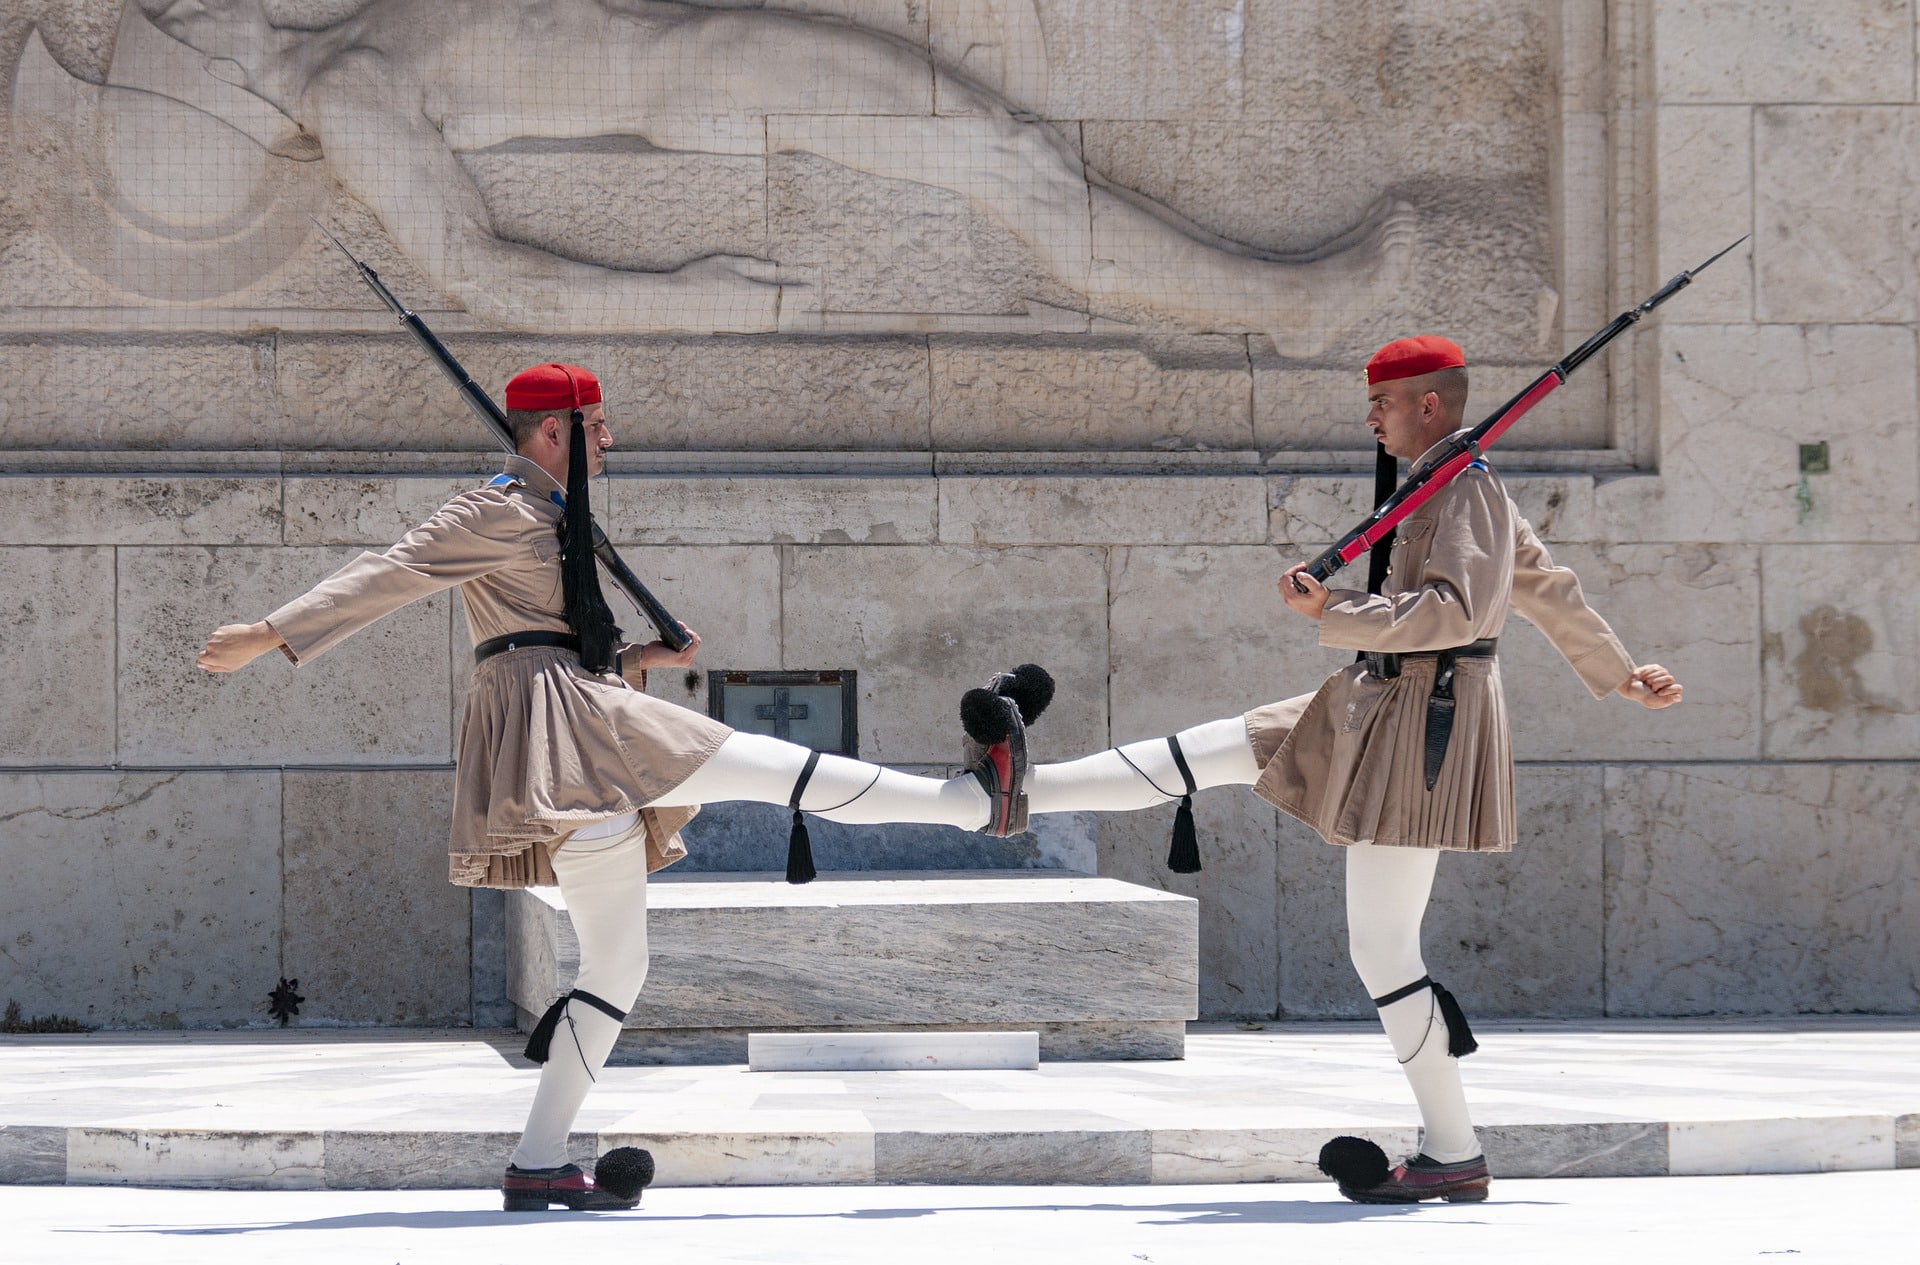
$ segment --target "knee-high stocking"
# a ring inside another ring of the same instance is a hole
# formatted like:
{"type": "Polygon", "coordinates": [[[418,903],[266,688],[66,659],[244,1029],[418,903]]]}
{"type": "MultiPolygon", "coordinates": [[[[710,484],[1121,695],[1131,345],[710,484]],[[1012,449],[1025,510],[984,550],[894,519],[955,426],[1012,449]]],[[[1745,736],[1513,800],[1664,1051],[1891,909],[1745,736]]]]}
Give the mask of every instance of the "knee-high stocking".
{"type": "MultiPolygon", "coordinates": [[[[804,790],[801,807],[826,819],[851,824],[918,822],[978,829],[988,820],[988,803],[985,791],[971,774],[945,780],[912,775],[835,755],[822,755],[804,790]]],[[[805,747],[763,735],[736,731],[685,781],[652,802],[659,807],[729,801],[748,801],[786,805],[810,753],[805,747]]]]}
{"type": "MultiPolygon", "coordinates": [[[[1074,761],[1032,766],[1026,783],[1030,813],[1077,811],[1118,811],[1142,809],[1180,798],[1187,789],[1165,738],[1155,738],[1100,752],[1074,761]]],[[[1229,784],[1252,785],[1260,776],[1243,717],[1231,717],[1179,732],[1176,736],[1198,789],[1229,784]]]]}
{"type": "MultiPolygon", "coordinates": [[[[579,944],[581,965],[573,987],[602,999],[623,1011],[631,1008],[645,980],[648,963],[646,920],[646,854],[644,830],[637,826],[623,835],[588,842],[572,841],[554,852],[553,865],[579,944]]],[[[523,1136],[510,1162],[521,1168],[548,1168],[568,1163],[567,1141],[579,1109],[610,1054],[621,1029],[619,1021],[581,1000],[569,1001],[552,1040],[523,1136]]]]}
{"type": "MultiPolygon", "coordinates": [[[[1420,948],[1420,929],[1439,855],[1437,850],[1357,845],[1347,848],[1347,911],[1352,961],[1371,997],[1384,997],[1427,975],[1420,948]]],[[[1379,1009],[1381,1022],[1418,1101],[1424,1125],[1422,1151],[1433,1159],[1451,1162],[1480,1154],[1464,1096],[1457,1059],[1448,1053],[1449,1036],[1431,988],[1422,988],[1379,1009]]]]}

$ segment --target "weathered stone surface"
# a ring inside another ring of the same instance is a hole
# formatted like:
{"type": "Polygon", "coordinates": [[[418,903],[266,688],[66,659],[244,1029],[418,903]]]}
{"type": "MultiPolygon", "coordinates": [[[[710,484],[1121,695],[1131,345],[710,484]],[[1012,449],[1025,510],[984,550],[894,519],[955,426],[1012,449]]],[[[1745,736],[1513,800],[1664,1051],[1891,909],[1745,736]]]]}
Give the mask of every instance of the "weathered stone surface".
{"type": "MultiPolygon", "coordinates": [[[[628,1032],[707,1030],[890,1030],[920,1027],[1032,1028],[1036,1025],[1125,1024],[1184,1021],[1196,1013],[1195,904],[1181,897],[1089,875],[949,872],[821,878],[803,888],[765,881],[772,875],[665,877],[649,886],[649,984],[624,1024],[628,1032]]],[[[554,889],[530,889],[509,896],[511,996],[522,1012],[535,1015],[575,976],[579,950],[562,897],[554,889]]]]}
{"type": "MultiPolygon", "coordinates": [[[[518,1134],[494,1132],[393,1131],[381,1132],[330,1130],[323,1132],[324,1160],[323,1186],[330,1190],[469,1189],[491,1187],[498,1181],[502,1155],[510,1154],[518,1139],[518,1134]]],[[[582,1163],[591,1168],[592,1152],[582,1163]]]]}
{"type": "Polygon", "coordinates": [[[146,449],[273,448],[285,435],[272,393],[275,360],[272,340],[184,335],[174,338],[79,334],[60,336],[0,335],[0,378],[10,385],[0,402],[0,446],[7,448],[146,449]],[[113,384],[84,408],[75,410],[75,387],[89,383],[113,384]]]}
{"type": "Polygon", "coordinates": [[[942,337],[932,338],[933,444],[939,450],[1104,450],[1251,447],[1248,365],[1244,340],[1230,337],[1165,335],[1152,337],[1042,338],[1008,340],[942,337]]]}
{"type": "MultiPolygon", "coordinates": [[[[927,444],[929,409],[926,350],[923,338],[812,338],[694,339],[669,337],[529,339],[467,336],[456,351],[472,377],[496,395],[513,374],[530,363],[554,359],[588,366],[599,376],[608,399],[608,421],[618,449],[682,451],[781,450],[922,450],[927,444]]],[[[424,370],[417,349],[386,337],[280,336],[277,387],[286,402],[299,448],[470,452],[484,442],[485,429],[458,402],[440,376],[424,370]]]]}
{"type": "Polygon", "coordinates": [[[966,1184],[1064,1182],[1083,1184],[1144,1184],[1153,1181],[1151,1138],[1146,1130],[1116,1127],[1105,1129],[1030,1131],[975,1129],[947,1132],[883,1132],[874,1136],[874,1181],[881,1183],[966,1184]]]}
{"type": "Polygon", "coordinates": [[[4,990],[29,1015],[62,1015],[102,1027],[230,1027],[267,1022],[267,995],[279,981],[280,899],[280,779],[273,771],[211,774],[20,773],[0,776],[0,812],[8,837],[8,877],[0,887],[0,921],[7,938],[0,951],[7,979],[4,990]]]}
{"type": "Polygon", "coordinates": [[[266,655],[238,674],[209,675],[193,662],[210,629],[221,623],[261,618],[350,559],[355,551],[319,549],[188,548],[139,550],[137,567],[122,565],[119,578],[119,752],[123,761],[156,764],[279,763],[444,763],[450,750],[449,595],[441,594],[412,604],[363,631],[318,661],[298,671],[279,654],[266,655]]]}
{"type": "Polygon", "coordinates": [[[1476,1129],[1492,1170],[1503,1178],[1617,1177],[1669,1176],[1668,1133],[1664,1123],[1558,1123],[1551,1125],[1481,1125],[1476,1129]]]}
{"type": "Polygon", "coordinates": [[[284,972],[300,980],[301,1023],[447,1026],[468,1023],[471,1013],[470,952],[471,914],[468,890],[447,883],[446,840],[453,780],[449,771],[368,771],[284,774],[284,972]],[[406,954],[395,954],[390,938],[395,927],[405,927],[406,954]]]}
{"type": "Polygon", "coordinates": [[[1351,658],[1318,648],[1315,624],[1286,610],[1277,589],[1278,577],[1294,559],[1283,551],[1262,547],[1193,547],[1113,550],[1110,572],[1111,607],[1109,673],[1113,742],[1133,742],[1242,713],[1256,706],[1316,689],[1323,678],[1351,658]]]}
{"type": "Polygon", "coordinates": [[[1507,689],[1515,755],[1521,759],[1753,759],[1760,754],[1760,701],[1758,621],[1762,585],[1758,552],[1750,547],[1731,545],[1653,545],[1606,548],[1574,545],[1552,548],[1553,562],[1578,574],[1587,603],[1607,619],[1637,663],[1658,663],[1672,670],[1686,690],[1682,705],[1654,713],[1616,696],[1596,701],[1543,634],[1520,617],[1509,619],[1500,644],[1501,673],[1507,689]]]}
{"type": "Polygon", "coordinates": [[[1882,1170],[1891,1166],[1894,1148],[1893,1122],[1889,1117],[1809,1116],[1783,1119],[1675,1121],[1668,1126],[1671,1174],[1677,1176],[1882,1170]]]}
{"type": "Polygon", "coordinates": [[[1912,322],[1920,312],[1920,283],[1915,280],[1915,261],[1920,252],[1920,226],[1910,194],[1917,173],[1914,153],[1917,125],[1912,108],[1777,106],[1754,111],[1756,314],[1761,321],[1912,322]]]}
{"type": "MultiPolygon", "coordinates": [[[[865,667],[865,663],[793,663],[782,660],[781,604],[782,562],[778,547],[680,546],[629,545],[616,539],[622,559],[672,615],[703,637],[696,672],[730,669],[865,667]]],[[[665,670],[649,674],[648,692],[703,713],[708,702],[705,680],[693,681],[685,671],[665,670]]],[[[603,582],[603,589],[627,638],[645,643],[658,637],[657,629],[631,607],[614,584],[603,582]]]]}
{"type": "Polygon", "coordinates": [[[1619,541],[1911,541],[1920,479],[1920,437],[1910,423],[1916,347],[1911,330],[1869,326],[1668,326],[1659,329],[1661,400],[1659,479],[1618,479],[1595,489],[1607,538],[1619,541]],[[1831,471],[1800,476],[1799,445],[1827,441],[1831,471]]]}
{"type": "Polygon", "coordinates": [[[0,1182],[18,1185],[60,1185],[66,1182],[66,1128],[54,1126],[0,1125],[0,1182]]]}
{"type": "Polygon", "coordinates": [[[1665,0],[1653,7],[1656,89],[1664,102],[1685,101],[1909,101],[1913,99],[1913,32],[1911,8],[1901,0],[1665,0]]]}
{"type": "Polygon", "coordinates": [[[1255,544],[1266,539],[1265,484],[1259,477],[1141,477],[972,479],[951,477],[940,480],[940,532],[943,543],[976,546],[1060,544],[1104,545],[1255,544]]]}
{"type": "Polygon", "coordinates": [[[860,748],[863,758],[888,763],[940,763],[958,759],[962,736],[952,712],[962,691],[1020,662],[1040,662],[1063,686],[1043,720],[1045,741],[1056,750],[1082,751],[1106,743],[1105,698],[1093,685],[1105,674],[1108,616],[1104,552],[1062,547],[976,550],[908,547],[877,549],[789,547],[783,580],[782,663],[754,666],[859,669],[860,748]]]}
{"type": "Polygon", "coordinates": [[[656,1158],[658,1186],[782,1185],[796,1172],[809,1172],[822,1184],[870,1184],[875,1181],[875,1134],[845,1113],[815,1113],[829,1117],[840,1128],[795,1126],[784,1132],[634,1132],[605,1130],[598,1139],[601,1149],[633,1145],[647,1150],[656,1158]]]}
{"type": "MultiPolygon", "coordinates": [[[[768,252],[780,262],[782,274],[803,282],[791,301],[841,329],[978,329],[980,317],[1029,317],[1029,302],[1084,314],[1085,300],[1071,282],[1056,276],[1032,244],[962,193],[909,179],[886,179],[890,165],[878,156],[859,170],[814,154],[788,153],[768,159],[768,252]]],[[[972,120],[904,118],[770,120],[776,147],[826,150],[853,163],[863,155],[922,154],[992,165],[994,136],[972,120]]],[[[1074,275],[1084,281],[1084,263],[1074,275]]],[[[1086,328],[1084,315],[1073,326],[1086,328]]]]}
{"type": "Polygon", "coordinates": [[[498,236],[572,259],[618,269],[664,272],[713,253],[766,257],[768,200],[766,160],[763,156],[678,152],[656,149],[638,138],[610,136],[574,142],[528,139],[511,141],[461,155],[462,163],[478,184],[498,236]]]}
{"type": "Polygon", "coordinates": [[[608,479],[594,487],[595,512],[611,535],[620,540],[655,545],[789,544],[926,544],[935,542],[939,488],[931,478],[715,477],[608,479]]]}
{"type": "MultiPolygon", "coordinates": [[[[1520,838],[1512,854],[1442,856],[1424,923],[1425,960],[1433,976],[1457,995],[1468,1016],[1595,1016],[1610,996],[1602,991],[1602,770],[1577,766],[1523,765],[1515,773],[1520,838]]],[[[1372,1017],[1375,1011],[1346,954],[1345,850],[1325,845],[1302,825],[1283,816],[1279,857],[1280,1013],[1300,1017],[1372,1017]]]]}
{"type": "Polygon", "coordinates": [[[1912,583],[1920,555],[1918,546],[1772,546],[1761,552],[1765,755],[1776,759],[1869,758],[1913,759],[1920,756],[1920,600],[1912,583]]]}
{"type": "Polygon", "coordinates": [[[1606,958],[1608,1014],[1624,1015],[1847,1013],[1912,1013],[1920,1003],[1920,944],[1916,943],[1920,881],[1911,846],[1911,807],[1920,788],[1912,764],[1800,764],[1769,767],[1692,765],[1608,769],[1606,804],[1607,904],[1606,958]]]}
{"type": "Polygon", "coordinates": [[[1920,1112],[1901,1115],[1896,1122],[1896,1168],[1920,1168],[1920,1112]]]}
{"type": "MultiPolygon", "coordinates": [[[[1667,106],[1657,114],[1659,185],[1668,194],[1659,200],[1657,229],[1661,261],[1672,269],[1695,267],[1752,229],[1755,207],[1753,155],[1754,111],[1744,106],[1667,106]]],[[[1689,286],[1683,308],[1668,309],[1664,319],[1693,323],[1746,321],[1753,316],[1754,244],[1750,241],[1716,263],[1689,286]]],[[[1781,255],[1799,261],[1802,247],[1782,244],[1781,255]]],[[[1811,190],[1780,191],[1774,196],[1807,197],[1811,190]]]]}
{"type": "Polygon", "coordinates": [[[1085,21],[1076,0],[1036,0],[1049,67],[1048,115],[1060,119],[1119,119],[1239,116],[1245,89],[1244,43],[1246,18],[1243,5],[1225,0],[1171,4],[1163,0],[1124,0],[1106,7],[1100,22],[1085,21]]]}
{"type": "Polygon", "coordinates": [[[491,473],[479,470],[469,478],[349,477],[290,477],[285,480],[285,543],[289,546],[360,546],[379,553],[436,512],[454,494],[481,485],[491,473]]]}
{"type": "Polygon", "coordinates": [[[239,1130],[125,1129],[85,1127],[68,1130],[68,1180],[76,1184],[157,1186],[187,1188],[281,1190],[319,1189],[323,1186],[324,1135],[319,1131],[245,1132],[239,1130]]]}
{"type": "Polygon", "coordinates": [[[0,696],[0,765],[83,765],[112,763],[115,749],[115,688],[110,665],[114,650],[114,551],[101,548],[14,548],[0,548],[0,653],[11,667],[9,687],[0,696]]]}
{"type": "Polygon", "coordinates": [[[1240,787],[1212,789],[1197,796],[1192,804],[1203,870],[1195,875],[1174,875],[1165,866],[1177,803],[1135,812],[1097,814],[1101,873],[1123,881],[1195,897],[1199,903],[1200,1017],[1207,1019],[1272,1017],[1278,1011],[1279,921],[1276,898],[1278,859],[1274,843],[1279,812],[1240,787]]]}
{"type": "Polygon", "coordinates": [[[188,476],[145,478],[34,476],[16,476],[8,480],[9,495],[0,506],[0,545],[94,545],[277,544],[281,537],[280,484],[272,478],[203,478],[188,476]]]}

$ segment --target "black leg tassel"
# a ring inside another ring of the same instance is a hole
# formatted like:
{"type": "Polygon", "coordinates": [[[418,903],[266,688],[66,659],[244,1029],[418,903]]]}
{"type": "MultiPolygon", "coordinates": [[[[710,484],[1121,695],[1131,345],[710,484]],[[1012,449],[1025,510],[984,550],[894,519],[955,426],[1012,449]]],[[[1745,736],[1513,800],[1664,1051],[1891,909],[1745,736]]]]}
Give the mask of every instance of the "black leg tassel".
{"type": "Polygon", "coordinates": [[[810,836],[801,811],[797,808],[793,810],[785,877],[789,884],[800,885],[812,881],[817,873],[811,850],[810,836]]]}
{"type": "Polygon", "coordinates": [[[1451,992],[1435,982],[1431,986],[1448,1033],[1448,1053],[1457,1059],[1475,1052],[1479,1048],[1477,1039],[1473,1036],[1461,1007],[1451,992]]]}
{"type": "Polygon", "coordinates": [[[1174,873],[1189,874],[1201,871],[1202,865],[1197,846],[1197,834],[1193,816],[1191,795],[1185,795],[1182,799],[1176,812],[1167,862],[1168,869],[1174,873]]]}

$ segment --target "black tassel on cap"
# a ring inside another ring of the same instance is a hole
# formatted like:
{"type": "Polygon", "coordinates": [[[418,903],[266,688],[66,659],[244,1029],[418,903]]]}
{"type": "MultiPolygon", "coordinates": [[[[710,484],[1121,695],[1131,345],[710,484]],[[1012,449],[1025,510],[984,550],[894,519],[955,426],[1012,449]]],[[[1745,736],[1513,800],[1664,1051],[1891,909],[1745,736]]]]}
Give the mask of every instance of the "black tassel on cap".
{"type": "Polygon", "coordinates": [[[819,760],[820,753],[813,750],[797,779],[790,797],[789,806],[792,812],[792,822],[786,868],[786,880],[789,884],[800,885],[811,881],[818,875],[811,851],[810,837],[800,805],[801,798],[819,760]]]}
{"type": "Polygon", "coordinates": [[[1435,982],[1431,986],[1448,1033],[1448,1052],[1457,1059],[1473,1053],[1479,1048],[1477,1040],[1472,1034],[1463,1011],[1451,992],[1435,982]]]}
{"type": "Polygon", "coordinates": [[[590,672],[603,673],[615,668],[615,647],[620,634],[600,586],[593,549],[593,529],[588,486],[586,442],[582,411],[576,407],[571,414],[567,485],[561,537],[564,618],[580,641],[581,664],[590,672]]]}
{"type": "Polygon", "coordinates": [[[1175,816],[1167,864],[1168,869],[1173,873],[1188,874],[1200,872],[1202,867],[1197,845],[1197,834],[1192,811],[1192,794],[1197,789],[1195,780],[1185,759],[1176,737],[1169,736],[1166,740],[1177,768],[1184,780],[1185,790],[1175,816]]]}

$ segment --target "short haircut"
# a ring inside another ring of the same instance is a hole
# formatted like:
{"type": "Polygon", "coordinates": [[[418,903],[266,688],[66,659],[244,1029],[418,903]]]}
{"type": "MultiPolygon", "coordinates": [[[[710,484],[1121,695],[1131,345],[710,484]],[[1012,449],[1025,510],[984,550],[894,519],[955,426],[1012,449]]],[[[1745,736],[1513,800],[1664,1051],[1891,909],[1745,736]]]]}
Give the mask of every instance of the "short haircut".
{"type": "Polygon", "coordinates": [[[1441,409],[1456,430],[1463,424],[1469,392],[1469,376],[1466,367],[1451,367],[1405,380],[1405,384],[1416,400],[1430,391],[1438,395],[1441,409]]]}
{"type": "Polygon", "coordinates": [[[512,438],[516,449],[524,447],[526,443],[539,428],[541,422],[548,417],[555,417],[566,423],[570,415],[570,410],[552,409],[531,410],[523,409],[504,409],[512,438]]]}

